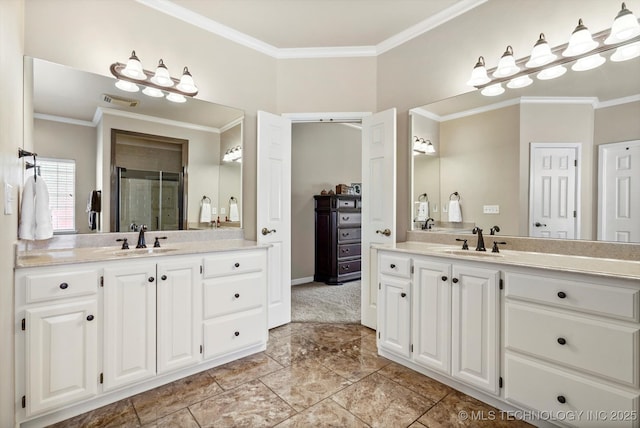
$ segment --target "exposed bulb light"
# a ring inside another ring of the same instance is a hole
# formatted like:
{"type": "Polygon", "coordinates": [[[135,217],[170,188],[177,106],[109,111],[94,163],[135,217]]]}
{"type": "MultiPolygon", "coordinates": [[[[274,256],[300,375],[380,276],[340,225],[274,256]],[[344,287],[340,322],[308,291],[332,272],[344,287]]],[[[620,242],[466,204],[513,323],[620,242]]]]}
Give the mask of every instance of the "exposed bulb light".
{"type": "Polygon", "coordinates": [[[242,147],[240,146],[235,146],[235,147],[228,149],[223,156],[222,161],[225,162],[234,162],[241,163],[242,161],[242,147]]]}
{"type": "Polygon", "coordinates": [[[139,90],[139,86],[134,83],[127,81],[121,80],[117,80],[115,84],[116,87],[121,90],[128,92],[138,92],[139,90]]]}
{"type": "Polygon", "coordinates": [[[179,103],[184,103],[186,102],[186,98],[183,95],[174,93],[170,93],[166,95],[166,99],[172,102],[179,103]]]}
{"type": "Polygon", "coordinates": [[[505,90],[500,83],[490,85],[481,90],[481,94],[485,96],[496,96],[500,95],[505,92],[505,90]]]}
{"type": "Polygon", "coordinates": [[[124,75],[132,79],[139,80],[145,80],[147,77],[143,70],[142,64],[133,50],[130,57],[127,62],[126,67],[120,72],[124,75]]]}
{"type": "Polygon", "coordinates": [[[507,87],[511,89],[515,89],[527,87],[533,83],[533,81],[528,75],[524,75],[513,79],[511,80],[507,83],[507,87]]]}
{"type": "Polygon", "coordinates": [[[156,88],[149,87],[145,87],[142,92],[146,95],[151,97],[158,98],[163,97],[164,95],[162,91],[156,88]]]}
{"type": "Polygon", "coordinates": [[[497,68],[493,74],[493,76],[499,78],[511,76],[517,73],[521,69],[515,64],[515,59],[513,55],[513,48],[509,45],[506,49],[499,61],[497,68]]]}
{"type": "Polygon", "coordinates": [[[631,11],[627,9],[624,1],[621,6],[621,9],[614,20],[609,37],[603,42],[606,44],[615,44],[635,37],[640,35],[640,25],[637,19],[631,11]]]}
{"type": "Polygon", "coordinates": [[[588,29],[583,23],[582,19],[579,19],[578,25],[577,25],[570,38],[567,48],[561,53],[565,57],[572,57],[586,53],[594,49],[598,46],[598,42],[594,41],[591,34],[588,29]]]}
{"type": "Polygon", "coordinates": [[[581,58],[576,61],[572,66],[571,69],[575,71],[585,71],[595,69],[601,65],[605,62],[605,58],[599,54],[595,54],[587,57],[581,58]]]}
{"type": "Polygon", "coordinates": [[[640,42],[636,42],[625,46],[618,47],[614,53],[610,57],[611,61],[616,62],[620,62],[629,60],[640,56],[640,42]]]}
{"type": "Polygon", "coordinates": [[[432,154],[436,151],[434,146],[430,140],[426,140],[423,138],[419,138],[416,136],[414,136],[415,139],[413,145],[413,155],[415,156],[423,154],[432,154]]]}
{"type": "Polygon", "coordinates": [[[160,59],[154,75],[150,81],[159,86],[164,87],[170,87],[174,85],[174,83],[170,76],[167,68],[164,64],[162,59],[160,59]]]}
{"type": "Polygon", "coordinates": [[[467,85],[472,86],[479,86],[483,85],[487,83],[491,80],[488,76],[486,71],[484,57],[480,56],[477,62],[472,71],[471,78],[467,81],[467,85]]]}
{"type": "Polygon", "coordinates": [[[184,92],[189,93],[197,93],[198,89],[195,85],[194,80],[191,74],[185,65],[183,72],[183,74],[178,85],[177,84],[176,88],[184,92]]]}
{"type": "Polygon", "coordinates": [[[539,39],[535,44],[533,48],[529,59],[525,65],[525,67],[529,68],[533,68],[543,66],[553,61],[557,58],[557,55],[553,54],[550,47],[545,38],[544,33],[540,33],[539,39]]]}
{"type": "Polygon", "coordinates": [[[545,69],[538,73],[536,77],[540,80],[549,80],[557,78],[565,74],[567,70],[563,65],[559,65],[549,68],[550,69],[545,69]]]}

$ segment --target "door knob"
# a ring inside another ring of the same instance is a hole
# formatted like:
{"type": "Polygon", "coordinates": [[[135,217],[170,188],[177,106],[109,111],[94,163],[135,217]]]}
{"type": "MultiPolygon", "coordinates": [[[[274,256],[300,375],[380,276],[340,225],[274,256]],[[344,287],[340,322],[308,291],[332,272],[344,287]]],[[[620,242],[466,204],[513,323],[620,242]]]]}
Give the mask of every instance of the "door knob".
{"type": "Polygon", "coordinates": [[[402,292],[401,295],[401,297],[404,297],[402,298],[406,297],[406,293],[402,292]]]}
{"type": "Polygon", "coordinates": [[[261,233],[266,236],[267,235],[271,233],[275,233],[277,231],[274,229],[269,230],[269,229],[265,227],[265,228],[262,229],[261,233]]]}
{"type": "Polygon", "coordinates": [[[166,275],[162,275],[161,278],[162,280],[166,280],[167,278],[167,276],[166,275]]]}
{"type": "Polygon", "coordinates": [[[536,227],[545,227],[548,225],[544,224],[543,224],[539,222],[535,222],[534,225],[536,227]]]}
{"type": "Polygon", "coordinates": [[[376,231],[377,234],[381,234],[388,237],[389,235],[390,237],[391,233],[390,229],[386,228],[388,229],[380,230],[376,230],[376,231]]]}

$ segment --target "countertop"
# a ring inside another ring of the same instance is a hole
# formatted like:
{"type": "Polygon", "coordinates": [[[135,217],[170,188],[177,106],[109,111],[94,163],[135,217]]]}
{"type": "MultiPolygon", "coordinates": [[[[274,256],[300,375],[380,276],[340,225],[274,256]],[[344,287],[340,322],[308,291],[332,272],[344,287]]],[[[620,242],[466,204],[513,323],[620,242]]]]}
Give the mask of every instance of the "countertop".
{"type": "Polygon", "coordinates": [[[270,246],[256,243],[258,242],[239,239],[216,239],[218,240],[183,242],[166,244],[159,248],[149,247],[145,249],[137,249],[133,247],[123,251],[119,246],[103,247],[91,247],[29,251],[19,251],[16,253],[15,268],[23,268],[49,266],[78,263],[119,260],[128,260],[132,258],[142,258],[204,253],[240,250],[256,248],[266,248],[270,246]]]}
{"type": "Polygon", "coordinates": [[[476,252],[473,248],[465,251],[459,246],[455,246],[431,243],[407,241],[390,246],[374,245],[379,250],[394,251],[398,252],[442,257],[451,259],[480,261],[502,265],[529,267],[558,271],[563,271],[581,273],[633,280],[640,280],[640,261],[635,261],[567,255],[507,250],[501,249],[499,253],[491,253],[491,248],[485,252],[476,252]]]}

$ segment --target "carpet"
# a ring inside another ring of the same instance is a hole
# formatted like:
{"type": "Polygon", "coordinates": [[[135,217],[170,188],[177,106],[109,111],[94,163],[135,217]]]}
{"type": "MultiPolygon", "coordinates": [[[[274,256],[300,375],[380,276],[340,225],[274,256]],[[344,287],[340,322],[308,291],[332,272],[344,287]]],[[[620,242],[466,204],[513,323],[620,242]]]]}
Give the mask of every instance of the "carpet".
{"type": "Polygon", "coordinates": [[[361,281],[353,281],[338,285],[327,285],[323,283],[315,282],[292,286],[291,291],[291,308],[292,322],[350,323],[361,323],[360,302],[361,281]]]}

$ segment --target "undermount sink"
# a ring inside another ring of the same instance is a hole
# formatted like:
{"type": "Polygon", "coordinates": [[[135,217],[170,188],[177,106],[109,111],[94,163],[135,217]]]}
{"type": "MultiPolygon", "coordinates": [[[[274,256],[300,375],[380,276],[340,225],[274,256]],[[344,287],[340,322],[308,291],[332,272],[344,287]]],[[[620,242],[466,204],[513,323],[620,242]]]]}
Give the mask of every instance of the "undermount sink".
{"type": "Polygon", "coordinates": [[[491,257],[503,257],[503,255],[499,253],[488,252],[469,250],[462,250],[460,249],[456,250],[452,249],[448,249],[443,252],[454,255],[470,256],[491,257]]]}
{"type": "Polygon", "coordinates": [[[131,249],[117,250],[112,253],[117,256],[140,255],[147,254],[151,255],[156,254],[158,255],[172,252],[177,250],[174,248],[164,248],[153,247],[149,248],[133,248],[131,249]]]}

